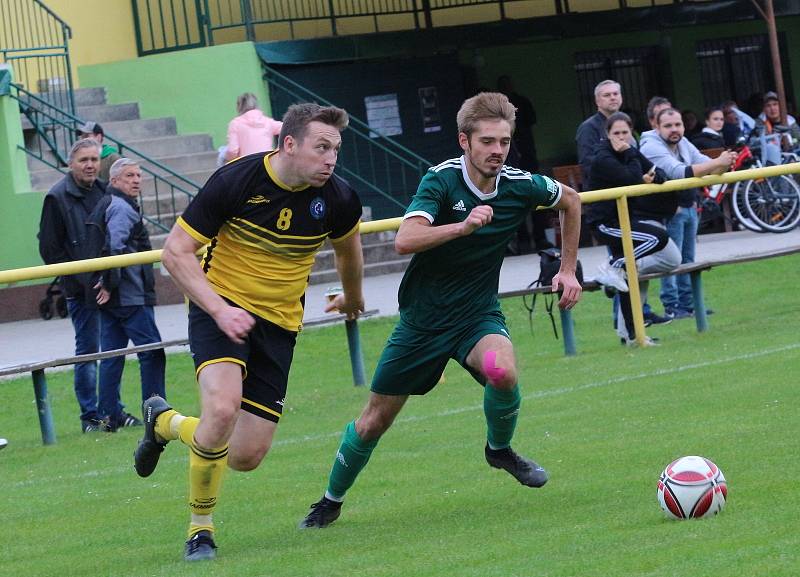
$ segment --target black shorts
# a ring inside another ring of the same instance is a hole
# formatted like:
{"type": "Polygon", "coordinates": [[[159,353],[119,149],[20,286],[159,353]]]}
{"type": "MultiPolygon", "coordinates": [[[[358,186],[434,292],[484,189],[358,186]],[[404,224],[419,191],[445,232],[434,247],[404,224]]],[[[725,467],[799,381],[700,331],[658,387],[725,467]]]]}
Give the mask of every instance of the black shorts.
{"type": "Polygon", "coordinates": [[[232,362],[241,365],[243,373],[242,409],[257,416],[277,423],[281,417],[297,333],[285,329],[254,315],[256,323],[243,344],[234,343],[219,328],[214,320],[198,306],[189,302],[189,342],[197,377],[204,367],[218,362],[232,362]]]}

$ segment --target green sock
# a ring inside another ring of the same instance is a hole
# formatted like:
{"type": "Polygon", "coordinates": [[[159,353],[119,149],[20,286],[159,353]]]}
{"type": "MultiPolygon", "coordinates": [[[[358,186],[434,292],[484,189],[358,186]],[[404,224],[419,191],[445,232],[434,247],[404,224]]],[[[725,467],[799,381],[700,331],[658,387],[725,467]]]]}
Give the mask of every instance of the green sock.
{"type": "Polygon", "coordinates": [[[487,438],[490,449],[501,449],[509,447],[514,433],[521,402],[521,395],[517,384],[511,391],[499,390],[487,383],[484,392],[484,411],[487,423],[487,438]]]}
{"type": "Polygon", "coordinates": [[[340,446],[330,474],[326,496],[331,497],[337,500],[342,500],[348,489],[352,486],[360,472],[367,463],[373,450],[378,443],[378,439],[366,442],[361,439],[355,430],[355,421],[351,421],[345,428],[340,446]]]}

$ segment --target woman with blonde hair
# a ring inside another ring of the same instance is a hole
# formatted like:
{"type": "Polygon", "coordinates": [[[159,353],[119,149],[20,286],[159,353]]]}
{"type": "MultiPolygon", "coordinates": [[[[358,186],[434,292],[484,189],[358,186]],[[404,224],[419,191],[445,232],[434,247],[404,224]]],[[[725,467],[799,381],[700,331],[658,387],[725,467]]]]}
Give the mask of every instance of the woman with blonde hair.
{"type": "Polygon", "coordinates": [[[224,161],[229,161],[239,157],[255,153],[276,149],[276,137],[280,134],[282,122],[265,115],[258,107],[258,98],[252,93],[247,92],[240,95],[237,99],[237,115],[228,125],[226,149],[224,153],[224,161]]]}

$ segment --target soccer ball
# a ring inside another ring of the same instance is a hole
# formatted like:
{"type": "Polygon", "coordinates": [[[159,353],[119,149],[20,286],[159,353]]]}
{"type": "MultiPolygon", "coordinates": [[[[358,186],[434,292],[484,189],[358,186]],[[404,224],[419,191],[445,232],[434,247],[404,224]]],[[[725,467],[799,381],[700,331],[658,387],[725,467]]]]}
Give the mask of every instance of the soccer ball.
{"type": "Polygon", "coordinates": [[[700,518],[714,516],[725,506],[727,495],[727,483],[721,470],[711,460],[698,456],[685,456],[674,461],[667,466],[659,478],[657,496],[659,504],[668,517],[676,519],[700,518]]]}

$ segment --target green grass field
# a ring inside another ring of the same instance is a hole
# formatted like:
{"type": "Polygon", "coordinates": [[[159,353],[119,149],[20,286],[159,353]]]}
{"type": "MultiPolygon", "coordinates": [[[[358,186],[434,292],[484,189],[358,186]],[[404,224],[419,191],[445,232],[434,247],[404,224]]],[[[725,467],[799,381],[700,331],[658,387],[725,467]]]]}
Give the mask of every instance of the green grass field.
{"type": "MultiPolygon", "coordinates": [[[[551,482],[540,491],[521,487],[508,474],[489,468],[483,459],[485,436],[481,389],[454,363],[448,367],[445,381],[426,397],[412,399],[384,439],[347,499],[340,520],[324,531],[300,532],[295,526],[322,493],[343,425],[357,415],[369,392],[351,385],[343,326],[307,331],[298,342],[284,417],[273,449],[257,472],[228,472],[216,515],[218,555],[216,562],[189,566],[181,560],[187,521],[187,450],[172,442],[152,478],[140,479],[133,472],[131,454],[140,432],[81,435],[69,372],[49,374],[58,444],[42,447],[30,378],[1,383],[3,403],[0,434],[11,442],[0,454],[1,516],[5,533],[0,543],[0,575],[7,576],[359,576],[537,576],[546,577],[721,576],[796,577],[800,572],[797,476],[800,355],[800,294],[797,290],[800,255],[713,270],[704,276],[707,302],[715,310],[708,333],[698,334],[691,319],[649,329],[664,345],[642,350],[621,347],[611,330],[609,301],[599,293],[588,294],[575,313],[579,355],[566,359],[542,314],[533,319],[537,335],[531,336],[520,299],[503,302],[517,350],[524,401],[514,446],[542,463],[551,473],[551,482]],[[729,481],[729,502],[719,517],[696,521],[669,521],[656,502],[656,481],[663,467],[677,456],[699,453],[717,462],[729,481]]],[[[187,413],[197,412],[197,397],[189,355],[174,355],[168,360],[168,391],[172,404],[187,413]]],[[[390,318],[362,322],[362,338],[369,372],[394,322],[390,318]]],[[[129,362],[123,393],[130,409],[137,406],[138,370],[129,362]]]]}

